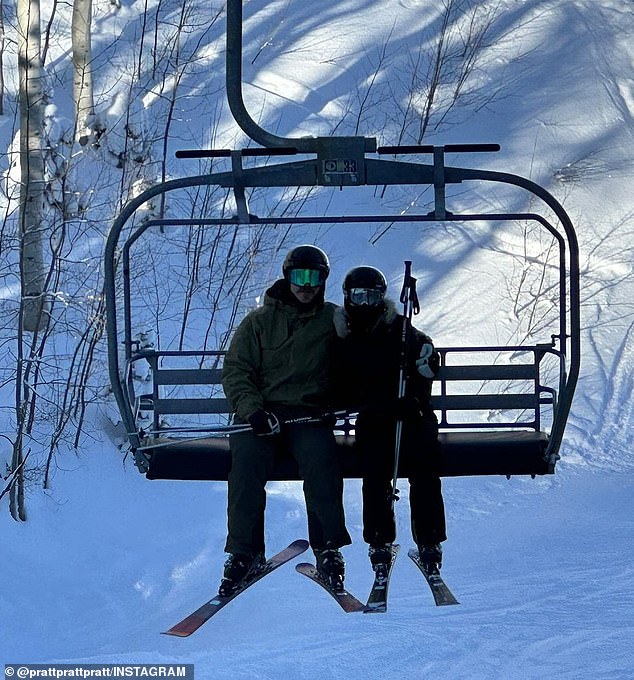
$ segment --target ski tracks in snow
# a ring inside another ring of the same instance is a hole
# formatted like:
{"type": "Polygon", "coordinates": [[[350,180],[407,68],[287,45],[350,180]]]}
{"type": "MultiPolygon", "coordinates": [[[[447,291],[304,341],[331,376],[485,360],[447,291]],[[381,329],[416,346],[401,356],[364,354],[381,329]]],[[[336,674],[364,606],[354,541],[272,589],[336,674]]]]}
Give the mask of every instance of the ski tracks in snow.
{"type": "Polygon", "coordinates": [[[518,499],[518,506],[505,506],[485,524],[468,522],[454,530],[447,547],[448,558],[464,560],[450,580],[463,604],[452,613],[451,621],[436,621],[454,641],[455,649],[450,662],[452,675],[436,661],[420,677],[451,677],[478,680],[497,678],[529,680],[548,677],[564,680],[608,679],[629,680],[634,676],[634,652],[628,641],[634,638],[633,548],[632,482],[628,475],[585,471],[572,473],[565,471],[561,483],[540,495],[518,499]],[[457,537],[461,555],[456,557],[452,546],[457,537]],[[623,551],[623,541],[630,546],[623,551]]]}
{"type": "Polygon", "coordinates": [[[630,74],[634,68],[634,59],[631,51],[632,33],[634,22],[634,10],[629,0],[614,0],[602,3],[602,9],[598,11],[596,2],[591,1],[577,5],[579,14],[589,34],[592,38],[588,45],[595,57],[594,61],[596,73],[615,109],[626,126],[630,134],[634,139],[634,80],[622,74],[630,74]],[[620,41],[614,42],[608,39],[615,35],[620,37],[620,41]],[[602,22],[597,21],[597,11],[605,18],[602,22]]]}
{"type": "MultiPolygon", "coordinates": [[[[613,469],[631,469],[634,465],[634,321],[625,328],[619,341],[611,348],[612,352],[608,354],[602,344],[598,344],[591,333],[588,338],[587,356],[591,356],[594,364],[596,373],[603,384],[600,389],[601,399],[594,407],[594,420],[579,445],[592,465],[604,465],[613,469]]],[[[586,359],[587,366],[590,359],[586,359]]]]}

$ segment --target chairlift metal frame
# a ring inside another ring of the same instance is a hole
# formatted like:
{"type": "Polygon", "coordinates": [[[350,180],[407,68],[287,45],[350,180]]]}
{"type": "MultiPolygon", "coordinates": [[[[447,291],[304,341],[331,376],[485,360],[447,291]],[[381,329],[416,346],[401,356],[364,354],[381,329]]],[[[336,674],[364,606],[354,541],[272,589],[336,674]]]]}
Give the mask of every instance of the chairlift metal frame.
{"type": "MultiPolygon", "coordinates": [[[[445,353],[514,349],[533,353],[535,370],[534,389],[536,417],[529,427],[539,435],[532,443],[532,451],[524,463],[503,462],[511,449],[521,446],[522,432],[513,434],[517,443],[499,436],[501,454],[489,464],[481,464],[460,454],[454,463],[447,463],[444,474],[545,474],[554,472],[579,373],[581,348],[580,331],[579,254],[573,223],[562,206],[548,191],[531,180],[510,173],[445,165],[446,154],[493,152],[500,149],[496,144],[474,144],[435,146],[377,146],[375,138],[352,137],[283,138],[271,134],[256,124],[246,110],[242,95],[242,0],[228,0],[226,75],[228,103],[237,123],[261,148],[180,151],[176,155],[182,158],[229,157],[232,170],[176,179],[157,184],[130,201],[113,222],[105,247],[104,264],[109,370],[111,385],[137,464],[150,478],[163,477],[186,479],[226,479],[229,456],[226,438],[206,438],[191,430],[188,437],[165,441],[155,432],[149,435],[136,423],[141,400],[135,392],[131,374],[133,363],[142,359],[150,361],[158,384],[158,359],[174,353],[139,349],[133,338],[133,322],[130,303],[130,259],[133,245],[153,227],[165,229],[192,225],[211,226],[394,222],[456,222],[528,220],[540,224],[556,240],[559,250],[559,329],[547,343],[524,347],[446,348],[445,353]],[[259,217],[248,210],[248,190],[258,187],[271,188],[320,186],[343,190],[352,186],[387,186],[391,185],[428,185],[434,190],[434,210],[426,214],[259,217]],[[214,186],[232,189],[238,212],[230,218],[170,218],[149,220],[136,228],[121,242],[124,229],[137,210],[152,198],[194,186],[214,186]],[[457,213],[446,208],[446,186],[474,182],[485,182],[510,185],[522,189],[545,204],[557,218],[557,225],[538,212],[486,213],[457,213]],[[540,385],[539,364],[546,354],[555,354],[559,363],[559,383],[556,390],[540,385]],[[310,156],[301,160],[245,167],[244,159],[248,157],[310,156]],[[539,410],[543,404],[550,404],[554,412],[550,433],[540,432],[539,410]],[[123,333],[118,326],[119,303],[116,293],[117,267],[120,261],[123,281],[123,333]],[[396,155],[431,155],[432,163],[397,160],[396,155]],[[220,453],[224,458],[218,465],[211,459],[220,453]],[[388,155],[396,157],[391,160],[379,157],[388,155]],[[160,457],[162,469],[156,469],[160,457]]],[[[458,450],[479,441],[475,453],[496,449],[495,433],[481,431],[475,425],[468,430],[442,436],[449,450],[453,444],[446,439],[453,436],[458,450]]],[[[294,478],[293,469],[280,469],[279,478],[294,478]]],[[[443,392],[453,369],[444,365],[443,392]]],[[[343,445],[349,453],[353,439],[347,431],[343,445]]],[[[452,428],[441,408],[441,427],[452,428]]],[[[467,367],[455,368],[465,379],[469,380],[467,367]]],[[[352,463],[348,475],[359,475],[352,463]]],[[[512,422],[496,429],[513,428],[512,422]]],[[[200,357],[214,352],[197,352],[200,357]]]]}

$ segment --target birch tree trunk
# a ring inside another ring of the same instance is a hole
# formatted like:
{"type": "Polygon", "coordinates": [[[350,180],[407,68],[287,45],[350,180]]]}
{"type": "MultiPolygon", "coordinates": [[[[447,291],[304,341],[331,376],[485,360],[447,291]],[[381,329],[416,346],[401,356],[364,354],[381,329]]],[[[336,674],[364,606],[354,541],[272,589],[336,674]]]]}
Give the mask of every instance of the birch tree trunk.
{"type": "Polygon", "coordinates": [[[73,91],[77,124],[76,129],[76,138],[83,146],[87,143],[91,133],[91,126],[94,110],[93,85],[91,63],[91,34],[92,0],[74,0],[72,16],[72,57],[74,73],[73,82],[73,91]]]}
{"type": "Polygon", "coordinates": [[[5,39],[4,14],[4,4],[3,0],[0,0],[0,115],[4,115],[4,61],[5,39]]]}
{"type": "Polygon", "coordinates": [[[21,250],[20,255],[22,310],[22,326],[25,331],[35,332],[45,327],[48,308],[43,295],[47,272],[44,261],[43,246],[44,166],[42,150],[43,118],[44,101],[40,57],[40,11],[39,0],[18,0],[18,57],[19,79],[21,187],[19,217],[21,250]]]}

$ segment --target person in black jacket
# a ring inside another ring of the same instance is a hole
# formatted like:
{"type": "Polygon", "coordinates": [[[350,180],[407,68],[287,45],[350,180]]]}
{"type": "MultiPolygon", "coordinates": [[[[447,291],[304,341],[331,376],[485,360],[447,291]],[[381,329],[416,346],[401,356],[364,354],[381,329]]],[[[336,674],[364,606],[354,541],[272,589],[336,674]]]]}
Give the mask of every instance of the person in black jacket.
{"type": "Polygon", "coordinates": [[[403,422],[400,462],[407,467],[410,486],[410,504],[412,533],[425,568],[431,573],[440,568],[442,560],[441,542],[446,540],[445,513],[438,467],[438,423],[430,402],[432,381],[438,370],[439,358],[430,338],[412,326],[409,320],[397,313],[394,303],[386,299],[387,282],[382,272],[370,266],[359,266],[348,272],[343,283],[344,307],[336,310],[334,320],[338,337],[336,375],[338,397],[344,400],[348,408],[359,412],[355,428],[356,443],[363,460],[363,536],[369,547],[369,556],[375,573],[389,568],[396,531],[391,485],[393,477],[397,419],[403,422]],[[399,380],[402,358],[404,322],[407,329],[405,364],[406,393],[399,399],[399,380]]]}

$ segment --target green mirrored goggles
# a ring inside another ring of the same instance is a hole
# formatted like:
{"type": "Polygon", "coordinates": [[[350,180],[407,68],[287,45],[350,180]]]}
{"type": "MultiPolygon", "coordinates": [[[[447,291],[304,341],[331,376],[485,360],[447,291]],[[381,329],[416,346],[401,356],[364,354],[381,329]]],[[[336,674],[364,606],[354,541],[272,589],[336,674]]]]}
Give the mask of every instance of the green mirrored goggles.
{"type": "Polygon", "coordinates": [[[299,286],[317,287],[322,285],[325,281],[322,270],[314,269],[301,268],[289,270],[289,279],[290,283],[299,286]]]}

